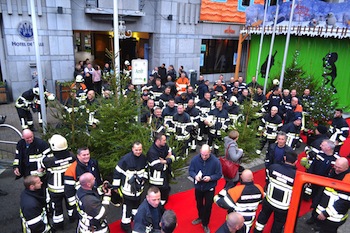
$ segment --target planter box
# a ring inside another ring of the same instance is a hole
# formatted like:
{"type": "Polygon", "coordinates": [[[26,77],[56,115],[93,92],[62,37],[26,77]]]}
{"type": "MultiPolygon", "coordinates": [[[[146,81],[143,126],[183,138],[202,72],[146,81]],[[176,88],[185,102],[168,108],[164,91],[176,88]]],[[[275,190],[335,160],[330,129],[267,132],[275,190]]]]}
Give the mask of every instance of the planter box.
{"type": "Polygon", "coordinates": [[[0,87],[0,104],[7,104],[9,101],[9,95],[7,87],[7,84],[5,80],[5,85],[0,87]]]}
{"type": "Polygon", "coordinates": [[[69,82],[65,83],[57,82],[56,80],[55,85],[56,97],[60,102],[61,104],[65,104],[69,97],[71,89],[70,88],[69,82]]]}

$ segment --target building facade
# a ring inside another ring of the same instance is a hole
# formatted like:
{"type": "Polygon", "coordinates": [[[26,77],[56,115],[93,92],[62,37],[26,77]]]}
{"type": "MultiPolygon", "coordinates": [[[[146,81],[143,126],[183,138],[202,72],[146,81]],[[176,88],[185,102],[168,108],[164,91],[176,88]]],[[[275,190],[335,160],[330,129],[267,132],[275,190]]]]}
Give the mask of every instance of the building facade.
{"type": "MultiPolygon", "coordinates": [[[[7,82],[14,99],[18,97],[21,93],[34,86],[37,81],[35,52],[32,29],[30,2],[34,1],[37,15],[37,24],[43,77],[48,90],[54,91],[56,81],[66,81],[73,80],[73,73],[75,65],[79,60],[84,60],[88,58],[95,63],[101,65],[111,60],[106,54],[106,49],[113,50],[113,1],[108,0],[0,0],[1,26],[0,58],[1,70],[1,79],[7,82]]],[[[231,22],[214,22],[201,20],[202,1],[198,0],[118,0],[118,6],[119,20],[125,22],[126,30],[132,30],[131,38],[120,40],[120,62],[137,58],[149,59],[149,71],[163,63],[167,66],[174,65],[176,71],[182,64],[186,71],[194,71],[204,74],[205,78],[214,81],[222,72],[227,80],[232,76],[235,69],[235,59],[237,55],[238,39],[240,30],[243,25],[231,22]]],[[[247,61],[248,47],[249,42],[245,42],[243,46],[240,73],[244,75],[247,61]]]]}

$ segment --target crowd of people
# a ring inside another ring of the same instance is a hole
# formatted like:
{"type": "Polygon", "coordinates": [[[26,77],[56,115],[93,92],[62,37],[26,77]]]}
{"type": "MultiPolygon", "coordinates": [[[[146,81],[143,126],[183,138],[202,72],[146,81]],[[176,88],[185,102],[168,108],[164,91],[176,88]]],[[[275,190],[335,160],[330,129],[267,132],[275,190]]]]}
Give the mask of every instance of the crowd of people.
{"type": "MultiPolygon", "coordinates": [[[[135,142],[130,152],[121,158],[115,168],[112,184],[103,180],[96,160],[92,159],[88,148],[80,148],[76,156],[67,151],[67,140],[60,135],[53,135],[48,143],[34,136],[30,129],[23,130],[23,139],[18,143],[14,165],[14,172],[17,177],[24,177],[25,190],[21,197],[21,215],[24,227],[30,229],[39,229],[38,232],[47,232],[51,221],[53,229],[62,229],[64,225],[62,200],[66,199],[69,220],[73,222],[78,218],[78,232],[108,232],[104,205],[109,203],[113,195],[123,196],[121,227],[124,232],[171,232],[176,226],[176,218],[174,212],[164,211],[170,193],[171,165],[177,158],[186,158],[190,149],[195,150],[200,145],[200,153],[192,158],[189,167],[189,175],[193,178],[198,215],[191,224],[202,224],[205,233],[210,232],[209,223],[213,202],[228,210],[227,220],[217,232],[248,232],[253,225],[258,205],[262,202],[262,210],[257,217],[254,232],[262,232],[270,216],[274,212],[274,222],[271,232],[282,232],[290,203],[296,169],[297,155],[294,150],[301,145],[300,134],[305,126],[305,119],[313,105],[313,98],[308,88],[299,96],[296,90],[280,89],[276,80],[271,91],[266,96],[254,76],[249,84],[243,83],[243,76],[236,79],[232,78],[226,83],[222,74],[213,86],[201,75],[195,84],[189,82],[186,71],[180,66],[178,78],[173,66],[167,67],[163,64],[153,70],[148,83],[142,87],[141,100],[141,122],[152,128],[154,142],[144,156],[141,142],[135,142]],[[265,160],[266,174],[266,184],[264,188],[254,183],[252,173],[249,169],[237,174],[234,179],[226,179],[225,189],[214,195],[217,182],[223,175],[218,157],[218,147],[223,145],[231,160],[238,164],[244,153],[237,145],[239,133],[231,128],[243,117],[241,113],[242,107],[246,102],[262,108],[256,120],[260,122],[257,135],[258,145],[256,153],[261,154],[267,144],[265,160]],[[183,146],[176,156],[167,144],[167,140],[172,134],[183,146]],[[141,198],[147,183],[150,185],[145,200],[141,198]],[[222,139],[225,130],[229,134],[222,139]],[[48,221],[47,214],[53,219],[48,221]]],[[[337,109],[330,126],[318,125],[314,133],[309,135],[306,148],[307,158],[302,161],[309,173],[341,180],[346,180],[350,171],[348,161],[339,155],[340,148],[348,136],[349,127],[343,118],[341,109],[337,109]]],[[[313,214],[308,223],[321,225],[321,232],[336,232],[337,228],[345,222],[350,204],[349,193],[329,189],[313,185],[306,185],[305,192],[311,193],[313,214]],[[324,231],[331,228],[335,230],[324,231]]],[[[87,100],[86,105],[98,105],[96,98],[109,98],[111,93],[103,82],[103,76],[111,75],[108,64],[103,68],[92,69],[91,63],[87,62],[84,69],[80,63],[76,68],[75,82],[71,85],[73,98],[66,103],[66,109],[69,114],[80,104],[69,102],[75,99],[87,100]],[[96,78],[96,70],[100,75],[96,78]]],[[[90,111],[88,124],[98,128],[98,120],[90,111]]],[[[124,92],[124,96],[131,96],[135,91],[133,84],[128,84],[124,92]]],[[[19,99],[22,104],[33,101],[23,94],[19,99]]],[[[125,62],[125,71],[129,76],[131,70],[130,63],[125,62]]],[[[30,94],[34,95],[36,90],[30,89],[30,94]]],[[[27,128],[31,120],[26,119],[27,128]]],[[[19,111],[21,122],[24,117],[19,111]]]]}

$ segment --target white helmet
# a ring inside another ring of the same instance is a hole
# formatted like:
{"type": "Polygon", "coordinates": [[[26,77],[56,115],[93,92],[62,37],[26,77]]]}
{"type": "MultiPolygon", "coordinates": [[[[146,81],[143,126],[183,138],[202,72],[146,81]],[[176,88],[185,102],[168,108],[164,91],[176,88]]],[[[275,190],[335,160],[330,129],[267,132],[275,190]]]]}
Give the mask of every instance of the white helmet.
{"type": "Polygon", "coordinates": [[[77,75],[75,79],[75,82],[80,83],[84,82],[83,76],[81,75],[77,75]]]}
{"type": "Polygon", "coordinates": [[[232,96],[230,99],[230,101],[237,105],[238,104],[238,100],[236,96],[232,96]]]}
{"type": "Polygon", "coordinates": [[[39,93],[39,87],[35,87],[34,89],[33,87],[33,92],[35,95],[39,95],[40,91],[39,93]]]}
{"type": "Polygon", "coordinates": [[[127,66],[131,65],[129,64],[131,63],[127,60],[123,63],[127,66]]]}
{"type": "Polygon", "coordinates": [[[278,84],[279,86],[279,82],[280,83],[278,79],[274,79],[273,81],[273,85],[277,86],[278,84]]]}
{"type": "Polygon", "coordinates": [[[48,140],[50,145],[52,151],[62,151],[67,149],[68,147],[67,141],[63,136],[56,134],[55,134],[48,140]]]}

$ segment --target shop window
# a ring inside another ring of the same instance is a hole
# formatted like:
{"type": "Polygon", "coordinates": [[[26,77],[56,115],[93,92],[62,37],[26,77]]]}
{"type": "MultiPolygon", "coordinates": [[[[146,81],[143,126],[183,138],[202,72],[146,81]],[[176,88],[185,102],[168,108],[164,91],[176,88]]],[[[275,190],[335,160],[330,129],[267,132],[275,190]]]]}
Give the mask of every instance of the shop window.
{"type": "Polygon", "coordinates": [[[92,42],[91,36],[90,32],[76,32],[78,31],[74,32],[74,38],[76,51],[83,52],[91,52],[92,42]]]}
{"type": "Polygon", "coordinates": [[[201,55],[200,60],[201,72],[202,74],[221,73],[228,73],[233,72],[235,68],[235,64],[234,57],[237,52],[238,42],[237,40],[227,40],[229,39],[221,40],[217,40],[203,39],[201,47],[201,55]]]}

